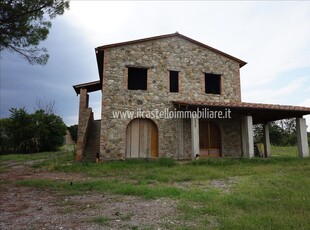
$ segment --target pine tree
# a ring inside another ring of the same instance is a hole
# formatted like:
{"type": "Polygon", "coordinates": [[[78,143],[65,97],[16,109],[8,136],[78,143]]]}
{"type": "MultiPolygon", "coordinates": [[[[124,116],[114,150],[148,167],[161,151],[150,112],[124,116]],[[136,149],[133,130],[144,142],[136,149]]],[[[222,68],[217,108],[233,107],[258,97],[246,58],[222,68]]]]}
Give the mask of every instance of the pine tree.
{"type": "Polygon", "coordinates": [[[46,64],[49,57],[46,48],[42,48],[38,47],[39,43],[47,38],[51,24],[50,20],[54,18],[58,15],[62,15],[65,10],[69,8],[69,0],[2,0],[0,3],[0,51],[7,50],[19,54],[31,64],[38,64],[42,65],[46,64]]]}

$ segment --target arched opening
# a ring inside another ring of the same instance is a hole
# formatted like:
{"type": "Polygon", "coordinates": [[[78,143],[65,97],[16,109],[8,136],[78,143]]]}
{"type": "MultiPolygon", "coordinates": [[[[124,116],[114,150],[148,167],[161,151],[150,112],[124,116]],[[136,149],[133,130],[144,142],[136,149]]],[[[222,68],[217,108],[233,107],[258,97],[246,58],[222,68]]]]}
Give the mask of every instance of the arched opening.
{"type": "Polygon", "coordinates": [[[200,152],[200,156],[201,158],[206,157],[220,157],[222,156],[221,151],[221,133],[219,128],[215,123],[208,121],[200,119],[199,122],[199,138],[200,152]]]}
{"type": "Polygon", "coordinates": [[[133,119],[128,125],[126,131],[126,158],[158,158],[158,130],[156,124],[152,120],[148,119],[133,119]]]}

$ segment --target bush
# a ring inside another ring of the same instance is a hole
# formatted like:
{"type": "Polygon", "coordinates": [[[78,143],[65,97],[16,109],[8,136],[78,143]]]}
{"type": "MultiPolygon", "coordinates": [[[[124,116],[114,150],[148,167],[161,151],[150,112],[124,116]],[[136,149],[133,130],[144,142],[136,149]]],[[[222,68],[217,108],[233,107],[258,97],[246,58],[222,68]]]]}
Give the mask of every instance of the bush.
{"type": "Polygon", "coordinates": [[[10,118],[5,119],[1,119],[0,125],[1,137],[1,147],[0,151],[10,153],[10,152],[19,153],[39,152],[46,151],[53,151],[57,150],[59,146],[63,145],[63,137],[66,132],[66,126],[60,117],[54,114],[48,114],[43,110],[38,110],[32,114],[28,114],[24,108],[17,109],[15,108],[10,109],[11,114],[10,118]]]}
{"type": "MultiPolygon", "coordinates": [[[[295,119],[286,119],[276,122],[270,122],[269,124],[269,128],[270,142],[272,145],[281,146],[292,146],[297,145],[296,126],[296,124],[295,119]]],[[[262,143],[263,143],[263,126],[260,124],[256,124],[258,125],[254,125],[254,138],[255,142],[262,143]]]]}
{"type": "Polygon", "coordinates": [[[72,139],[76,144],[77,140],[78,128],[78,125],[73,125],[69,127],[68,128],[68,129],[70,133],[72,139]]]}
{"type": "Polygon", "coordinates": [[[3,118],[1,119],[0,120],[0,153],[3,152],[10,152],[10,148],[9,148],[11,145],[9,136],[8,131],[9,124],[10,120],[7,118],[3,118]]]}

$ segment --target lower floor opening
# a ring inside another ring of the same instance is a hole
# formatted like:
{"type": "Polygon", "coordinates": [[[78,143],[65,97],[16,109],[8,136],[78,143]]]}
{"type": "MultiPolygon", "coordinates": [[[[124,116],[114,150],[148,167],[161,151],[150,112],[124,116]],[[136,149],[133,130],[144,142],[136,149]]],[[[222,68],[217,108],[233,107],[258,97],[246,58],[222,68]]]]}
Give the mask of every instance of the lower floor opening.
{"type": "Polygon", "coordinates": [[[126,158],[158,158],[158,130],[156,124],[152,120],[148,119],[133,119],[128,125],[126,131],[126,158]]]}
{"type": "Polygon", "coordinates": [[[199,138],[200,154],[200,158],[211,157],[220,157],[222,156],[221,149],[221,133],[219,127],[213,122],[208,121],[201,119],[199,119],[199,138]]]}

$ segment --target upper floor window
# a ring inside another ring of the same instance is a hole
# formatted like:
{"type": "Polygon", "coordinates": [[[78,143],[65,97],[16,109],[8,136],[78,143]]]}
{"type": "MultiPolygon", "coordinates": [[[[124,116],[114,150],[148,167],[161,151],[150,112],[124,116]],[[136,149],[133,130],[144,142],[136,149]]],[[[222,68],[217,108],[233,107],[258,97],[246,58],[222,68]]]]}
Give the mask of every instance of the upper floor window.
{"type": "Polygon", "coordinates": [[[215,74],[205,73],[205,93],[210,94],[221,94],[221,75],[215,74]]]}
{"type": "Polygon", "coordinates": [[[147,90],[147,70],[148,69],[144,68],[128,67],[128,89],[131,90],[147,90]]]}
{"type": "Polygon", "coordinates": [[[177,71],[169,71],[169,91],[172,92],[179,92],[179,75],[178,77],[179,72],[177,71]]]}

